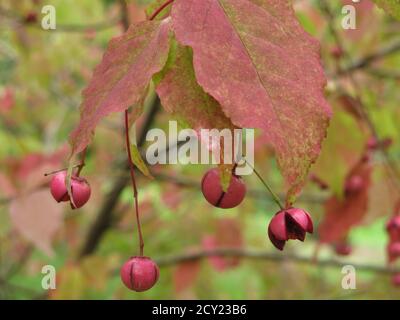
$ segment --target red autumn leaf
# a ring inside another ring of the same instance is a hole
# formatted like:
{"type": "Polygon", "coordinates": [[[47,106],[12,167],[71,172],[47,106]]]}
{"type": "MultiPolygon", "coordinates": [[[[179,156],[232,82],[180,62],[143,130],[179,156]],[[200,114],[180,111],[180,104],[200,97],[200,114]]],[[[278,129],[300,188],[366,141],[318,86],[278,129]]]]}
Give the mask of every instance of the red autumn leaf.
{"type": "Polygon", "coordinates": [[[193,63],[197,81],[207,93],[214,97],[221,105],[223,110],[236,126],[248,128],[261,128],[269,142],[274,146],[282,172],[291,187],[288,193],[291,202],[303,184],[310,166],[318,157],[328,124],[331,110],[323,95],[323,91],[326,81],[320,61],[319,43],[302,29],[288,1],[276,0],[257,1],[253,0],[176,0],[173,5],[171,17],[177,40],[183,45],[190,46],[193,50],[193,63]]]}
{"type": "Polygon", "coordinates": [[[204,129],[218,129],[233,128],[233,124],[231,123],[230,119],[225,116],[219,104],[214,98],[209,95],[197,84],[192,62],[193,59],[191,49],[178,44],[171,47],[170,59],[165,69],[156,77],[156,90],[161,100],[163,107],[169,112],[187,122],[194,130],[204,129]]]}
{"type": "Polygon", "coordinates": [[[80,153],[89,143],[96,127],[100,120],[111,113],[123,111],[131,106],[136,106],[142,102],[146,95],[148,86],[152,76],[163,68],[168,56],[170,39],[170,19],[160,21],[146,21],[130,27],[128,31],[122,36],[112,39],[102,61],[96,68],[92,79],[88,86],[83,92],[83,101],[81,105],[81,116],[80,123],[71,135],[72,154],[80,153]]]}
{"type": "Polygon", "coordinates": [[[173,280],[175,292],[179,293],[189,288],[195,282],[200,271],[201,266],[200,261],[196,260],[179,264],[175,269],[173,275],[173,280]]]}
{"type": "MultiPolygon", "coordinates": [[[[243,239],[241,231],[241,227],[237,220],[233,219],[222,219],[217,222],[215,235],[210,235],[203,238],[203,245],[204,249],[209,250],[213,250],[219,248],[238,248],[242,247],[243,243],[243,239]]],[[[218,271],[223,271],[229,268],[236,267],[240,263],[240,259],[235,257],[225,257],[213,256],[209,258],[209,260],[212,266],[218,271]]]]}
{"type": "Polygon", "coordinates": [[[57,231],[58,231],[62,224],[62,218],[63,208],[56,202],[54,200],[48,190],[40,190],[15,198],[11,203],[9,209],[12,223],[15,229],[23,236],[30,241],[37,247],[48,255],[52,255],[51,241],[57,231]]]}
{"type": "Polygon", "coordinates": [[[360,161],[354,168],[348,176],[346,180],[347,184],[351,181],[355,182],[360,181],[363,183],[353,183],[354,187],[352,191],[351,187],[343,198],[345,199],[339,199],[335,196],[327,200],[325,204],[325,214],[323,219],[319,226],[319,237],[321,242],[326,243],[331,243],[345,238],[348,234],[352,227],[360,224],[367,213],[369,200],[368,197],[371,180],[372,166],[368,161],[360,161]]]}
{"type": "Polygon", "coordinates": [[[47,154],[33,153],[28,155],[20,160],[15,176],[19,187],[19,192],[25,192],[29,190],[34,190],[41,186],[48,184],[50,180],[49,177],[44,176],[44,172],[45,173],[51,172],[60,168],[68,152],[67,148],[62,148],[52,154],[47,154]]]}
{"type": "MultiPolygon", "coordinates": [[[[200,135],[200,129],[227,129],[232,131],[235,128],[230,119],[225,116],[218,102],[212,97],[206,93],[196,81],[193,65],[193,56],[190,48],[179,45],[175,41],[171,47],[170,59],[162,72],[155,77],[156,89],[164,108],[175,116],[187,123],[199,134],[198,138],[213,152],[215,156],[219,155],[221,163],[224,163],[224,152],[219,150],[224,150],[224,140],[218,141],[209,141],[200,135]]],[[[229,185],[230,177],[233,165],[228,164],[219,166],[222,174],[222,185],[229,185]]]]}
{"type": "Polygon", "coordinates": [[[171,186],[170,184],[166,190],[162,192],[161,198],[163,202],[168,208],[172,210],[177,209],[182,202],[182,192],[181,187],[173,184],[171,186]]]}

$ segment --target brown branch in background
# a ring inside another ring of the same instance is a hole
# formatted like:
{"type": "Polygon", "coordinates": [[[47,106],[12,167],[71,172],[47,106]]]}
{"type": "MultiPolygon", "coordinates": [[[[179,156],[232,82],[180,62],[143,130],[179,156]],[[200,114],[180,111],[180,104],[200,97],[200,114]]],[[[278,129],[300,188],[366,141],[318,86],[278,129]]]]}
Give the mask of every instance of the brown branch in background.
{"type": "MultiPolygon", "coordinates": [[[[52,32],[56,31],[57,32],[69,32],[74,33],[84,32],[92,30],[99,31],[105,30],[117,26],[121,22],[123,22],[120,17],[116,18],[108,19],[105,21],[94,23],[81,25],[77,24],[63,24],[57,23],[57,26],[55,30],[52,30],[52,32]]],[[[25,17],[13,11],[0,7],[0,15],[6,18],[11,20],[13,22],[18,25],[22,25],[35,28],[42,29],[40,22],[27,22],[25,17]]]]}
{"type": "Polygon", "coordinates": [[[348,74],[361,69],[369,67],[374,61],[380,60],[389,56],[396,53],[400,52],[400,40],[397,40],[390,45],[368,55],[352,63],[348,66],[338,70],[337,75],[342,75],[347,76],[348,74]]]}
{"type": "Polygon", "coordinates": [[[366,271],[387,274],[398,273],[400,270],[388,268],[385,266],[370,265],[364,264],[359,264],[332,259],[323,259],[315,261],[312,258],[294,254],[273,253],[260,250],[240,248],[219,248],[211,250],[202,250],[195,252],[185,253],[156,258],[155,260],[159,267],[166,267],[187,262],[194,261],[216,256],[223,257],[234,257],[273,262],[285,262],[287,261],[299,263],[320,267],[338,267],[340,268],[346,265],[351,265],[358,271],[366,271]]]}

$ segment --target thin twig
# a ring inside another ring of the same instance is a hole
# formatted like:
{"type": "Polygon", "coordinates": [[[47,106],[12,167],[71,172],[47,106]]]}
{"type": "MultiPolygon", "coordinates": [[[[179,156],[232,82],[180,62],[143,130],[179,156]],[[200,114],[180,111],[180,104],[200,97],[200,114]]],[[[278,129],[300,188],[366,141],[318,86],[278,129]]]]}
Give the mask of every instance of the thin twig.
{"type": "MultiPolygon", "coordinates": [[[[73,33],[86,32],[91,30],[100,31],[108,29],[114,27],[122,20],[118,17],[95,23],[78,25],[80,24],[63,24],[57,23],[56,30],[51,30],[52,32],[56,31],[61,32],[68,32],[73,33]]],[[[34,23],[27,23],[24,17],[13,11],[0,7],[0,16],[10,19],[17,24],[35,28],[42,29],[41,24],[36,22],[34,23]]]]}
{"type": "Polygon", "coordinates": [[[323,259],[315,261],[313,258],[295,254],[273,253],[268,251],[251,249],[237,248],[219,248],[211,250],[202,250],[195,252],[184,253],[162,257],[155,259],[159,267],[167,267],[186,262],[198,260],[213,257],[233,257],[276,262],[291,261],[306,264],[317,267],[338,267],[340,268],[346,265],[351,265],[358,271],[367,271],[386,274],[399,273],[400,269],[394,269],[384,266],[365,264],[360,264],[332,259],[323,259]]]}
{"type": "Polygon", "coordinates": [[[143,236],[142,234],[140,220],[139,212],[138,197],[138,193],[135,176],[134,170],[135,170],[131,152],[131,146],[129,134],[129,111],[125,109],[125,131],[126,145],[129,164],[130,173],[132,184],[134,198],[135,206],[136,223],[137,223],[139,243],[140,249],[140,256],[143,256],[144,246],[143,236]]]}
{"type": "Polygon", "coordinates": [[[160,257],[155,260],[160,267],[166,267],[186,262],[193,261],[216,256],[223,257],[234,257],[275,262],[291,261],[320,267],[342,267],[346,265],[351,265],[358,271],[367,271],[386,274],[399,273],[400,270],[396,269],[392,269],[385,266],[363,264],[359,264],[347,261],[341,261],[333,259],[323,259],[315,261],[312,257],[310,257],[294,254],[273,253],[263,250],[259,250],[247,248],[219,248],[211,250],[201,250],[193,252],[178,254],[168,256],[160,257]]]}

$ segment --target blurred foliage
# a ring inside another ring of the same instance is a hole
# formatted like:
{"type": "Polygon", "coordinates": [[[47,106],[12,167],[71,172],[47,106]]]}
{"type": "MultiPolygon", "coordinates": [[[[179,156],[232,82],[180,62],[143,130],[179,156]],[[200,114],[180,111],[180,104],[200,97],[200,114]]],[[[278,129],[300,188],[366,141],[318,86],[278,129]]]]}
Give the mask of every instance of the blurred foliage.
{"type": "MultiPolygon", "coordinates": [[[[33,189],[44,187],[42,173],[54,169],[65,167],[68,151],[67,140],[79,117],[80,93],[90,79],[93,69],[100,60],[108,41],[123,30],[120,24],[108,24],[120,16],[121,1],[63,0],[36,1],[24,0],[1,0],[0,8],[0,299],[159,299],[163,298],[226,299],[319,299],[400,298],[400,289],[392,287],[389,276],[370,272],[357,272],[357,290],[342,290],[341,285],[342,276],[340,268],[296,263],[241,259],[239,264],[228,264],[219,271],[207,258],[190,267],[174,266],[162,268],[159,283],[150,291],[139,294],[128,291],[119,280],[119,267],[129,257],[136,254],[137,241],[131,190],[124,190],[111,225],[93,255],[79,259],[79,252],[105,198],[117,177],[128,174],[124,168],[125,157],[121,115],[113,115],[102,123],[89,150],[84,174],[92,184],[93,196],[86,207],[76,213],[63,203],[63,224],[54,236],[52,255],[47,255],[33,246],[27,237],[17,232],[9,211],[10,203],[33,189]],[[45,3],[56,6],[58,30],[45,31],[40,28],[41,8],[45,3]],[[41,288],[42,267],[49,264],[57,268],[57,289],[47,292],[41,288]],[[29,155],[59,155],[50,163],[34,165],[29,155]],[[26,16],[36,14],[37,22],[27,22],[26,16]],[[83,26],[100,25],[97,30],[83,26]]],[[[179,187],[167,181],[150,180],[141,175],[139,196],[147,254],[154,258],[202,249],[206,237],[218,238],[221,234],[221,221],[231,220],[239,228],[244,247],[263,249],[275,252],[266,235],[267,223],[277,209],[266,193],[264,197],[248,197],[240,207],[226,211],[209,207],[198,188],[179,187]]],[[[368,130],[338,98],[345,92],[352,95],[354,90],[345,77],[333,77],[337,62],[331,52],[335,45],[326,20],[315,1],[295,1],[296,12],[305,29],[321,41],[323,61],[330,79],[326,92],[336,111],[322,155],[313,172],[323,176],[336,194],[342,194],[345,175],[361,154],[368,138],[368,130]]],[[[354,73],[365,106],[380,136],[393,139],[393,143],[388,152],[390,160],[399,168],[400,150],[399,138],[400,128],[400,55],[397,51],[354,73]]],[[[385,266],[386,233],[383,226],[390,215],[398,193],[391,198],[392,182],[382,170],[383,157],[377,153],[373,160],[376,168],[370,200],[371,205],[363,224],[351,231],[349,239],[353,247],[353,255],[341,259],[347,263],[385,266]]],[[[400,23],[373,6],[368,8],[365,0],[358,13],[359,28],[354,31],[339,30],[352,61],[356,61],[397,41],[400,23]]],[[[309,182],[297,204],[312,212],[316,225],[324,215],[323,203],[330,193],[309,182]]],[[[277,191],[284,189],[272,152],[263,145],[256,149],[256,166],[277,191]]],[[[185,177],[198,184],[207,167],[171,165],[154,168],[156,172],[175,177],[185,177]]],[[[317,234],[304,243],[291,243],[286,250],[311,257],[316,251],[317,234]]],[[[145,19],[144,8],[153,1],[129,0],[129,18],[134,22],[145,19]]],[[[171,117],[161,112],[157,117],[154,127],[166,128],[171,117]]],[[[319,248],[319,258],[326,259],[336,256],[330,246],[319,248]]],[[[262,186],[254,176],[244,177],[250,189],[262,190],[262,186]]],[[[340,24],[342,0],[332,4],[338,28],[340,24]]],[[[224,232],[233,232],[227,223],[224,232]]],[[[140,130],[142,119],[136,126],[140,130]]],[[[53,212],[47,212],[50,220],[53,212]]]]}

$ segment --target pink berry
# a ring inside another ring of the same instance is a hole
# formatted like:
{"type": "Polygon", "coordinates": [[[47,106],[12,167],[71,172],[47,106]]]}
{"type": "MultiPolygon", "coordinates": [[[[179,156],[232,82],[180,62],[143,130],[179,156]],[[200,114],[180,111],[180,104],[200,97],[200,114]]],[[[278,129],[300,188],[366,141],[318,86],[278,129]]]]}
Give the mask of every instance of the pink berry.
{"type": "MultiPolygon", "coordinates": [[[[71,181],[71,188],[73,199],[73,204],[71,200],[71,205],[73,209],[82,207],[89,200],[91,193],[91,188],[86,179],[80,177],[72,176],[71,181]]],[[[66,183],[66,171],[62,171],[54,175],[51,181],[50,187],[51,193],[57,202],[70,201],[70,198],[68,194],[66,183]]]]}
{"type": "Polygon", "coordinates": [[[400,273],[396,273],[398,274],[394,274],[392,277],[392,284],[397,287],[400,287],[400,273]]]}
{"type": "Polygon", "coordinates": [[[338,255],[342,256],[346,256],[350,255],[352,251],[352,247],[349,243],[345,242],[340,242],[336,244],[335,243],[334,249],[335,247],[335,253],[338,255]]]}
{"type": "Polygon", "coordinates": [[[329,51],[331,51],[331,55],[336,59],[338,59],[342,57],[343,55],[343,49],[339,46],[335,46],[329,51]]]}
{"type": "Polygon", "coordinates": [[[140,257],[136,256],[129,259],[121,268],[120,273],[121,279],[125,286],[130,289],[139,292],[147,291],[155,285],[158,280],[159,276],[159,269],[157,265],[154,261],[147,257],[140,257]]]}
{"type": "Polygon", "coordinates": [[[389,243],[387,247],[388,259],[389,257],[389,262],[393,262],[394,261],[398,258],[400,257],[400,242],[392,242],[394,243],[389,243]]]}
{"type": "Polygon", "coordinates": [[[226,192],[223,191],[220,181],[220,174],[219,169],[215,168],[206,172],[202,180],[201,186],[203,195],[209,203],[217,207],[226,209],[233,208],[239,205],[243,200],[246,194],[246,186],[240,177],[233,175],[231,179],[230,184],[226,192]]]}
{"type": "Polygon", "coordinates": [[[50,186],[51,193],[54,198],[57,202],[68,201],[70,200],[66,186],[65,179],[66,181],[66,171],[62,171],[54,175],[51,181],[50,186]]]}
{"type": "Polygon", "coordinates": [[[297,208],[290,208],[279,211],[272,219],[269,225],[268,230],[268,235],[271,241],[276,248],[282,251],[287,241],[291,239],[297,239],[301,241],[305,240],[306,233],[313,233],[313,224],[312,220],[310,216],[305,210],[297,208]]]}
{"type": "Polygon", "coordinates": [[[345,187],[345,193],[348,194],[356,193],[362,189],[364,185],[364,181],[362,177],[358,175],[353,175],[355,176],[351,176],[346,182],[345,187]]]}
{"type": "Polygon", "coordinates": [[[400,242],[400,215],[396,215],[389,220],[386,226],[386,228],[390,238],[390,242],[400,242]]]}

